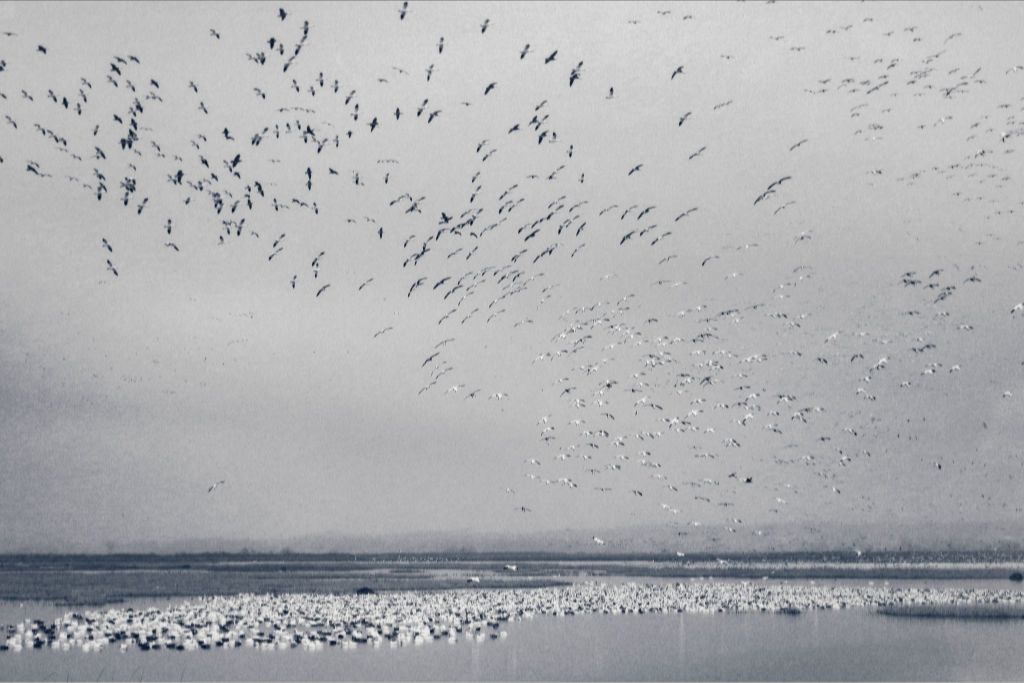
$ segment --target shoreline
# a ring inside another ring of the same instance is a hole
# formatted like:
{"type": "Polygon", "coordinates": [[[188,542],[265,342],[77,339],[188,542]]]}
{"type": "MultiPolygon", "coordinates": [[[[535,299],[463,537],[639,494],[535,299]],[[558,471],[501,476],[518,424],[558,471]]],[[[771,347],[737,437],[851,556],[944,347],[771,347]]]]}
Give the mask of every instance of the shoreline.
{"type": "Polygon", "coordinates": [[[242,593],[314,593],[347,594],[366,587],[376,592],[455,590],[465,588],[518,589],[566,586],[582,581],[615,578],[660,580],[707,579],[731,580],[968,581],[1005,581],[1008,587],[1019,586],[1009,578],[1024,565],[1014,561],[951,562],[894,562],[748,561],[719,559],[625,560],[621,561],[568,559],[538,561],[518,559],[514,565],[492,560],[326,561],[322,558],[255,560],[242,564],[219,557],[203,562],[160,557],[123,565],[93,557],[75,562],[51,558],[35,563],[9,563],[0,558],[0,600],[23,601],[49,601],[70,605],[110,604],[140,598],[177,598],[201,595],[234,595],[242,593]]]}

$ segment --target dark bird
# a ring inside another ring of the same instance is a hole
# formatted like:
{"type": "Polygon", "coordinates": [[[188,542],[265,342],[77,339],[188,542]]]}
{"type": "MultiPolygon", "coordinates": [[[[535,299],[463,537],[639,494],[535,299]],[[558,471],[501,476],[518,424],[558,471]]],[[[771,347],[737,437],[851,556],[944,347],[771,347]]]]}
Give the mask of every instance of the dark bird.
{"type": "Polygon", "coordinates": [[[409,290],[407,297],[411,297],[411,295],[416,289],[424,284],[427,278],[426,277],[422,277],[415,281],[412,285],[409,290]]]}
{"type": "Polygon", "coordinates": [[[544,64],[548,64],[554,61],[555,61],[558,51],[559,50],[554,50],[549,56],[545,58],[544,64]]]}
{"type": "Polygon", "coordinates": [[[208,494],[213,492],[214,491],[219,487],[225,484],[225,480],[221,480],[216,482],[208,488],[208,494]]]}
{"type": "Polygon", "coordinates": [[[317,292],[315,296],[317,298],[321,296],[325,291],[327,289],[331,286],[330,284],[326,284],[320,288],[317,292]]]}
{"type": "Polygon", "coordinates": [[[582,61],[570,72],[569,86],[571,87],[575,82],[581,78],[581,70],[583,62],[582,61]]]}

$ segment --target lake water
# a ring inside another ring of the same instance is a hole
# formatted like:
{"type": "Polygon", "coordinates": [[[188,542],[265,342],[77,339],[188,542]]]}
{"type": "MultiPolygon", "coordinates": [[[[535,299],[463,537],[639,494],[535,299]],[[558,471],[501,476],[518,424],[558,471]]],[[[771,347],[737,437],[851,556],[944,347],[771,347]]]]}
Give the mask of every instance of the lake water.
{"type": "MultiPolygon", "coordinates": [[[[540,617],[506,624],[507,639],[483,641],[429,642],[421,646],[338,648],[309,653],[300,649],[268,652],[246,649],[181,652],[107,649],[98,653],[44,650],[0,653],[0,680],[512,680],[1020,680],[1024,667],[1024,620],[993,621],[886,617],[864,609],[837,611],[816,610],[796,616],[759,613],[656,615],[586,615],[567,617],[540,617]]],[[[0,603],[0,623],[12,623],[24,616],[53,619],[68,609],[52,605],[0,603]]],[[[161,606],[172,600],[130,601],[161,606]]]]}

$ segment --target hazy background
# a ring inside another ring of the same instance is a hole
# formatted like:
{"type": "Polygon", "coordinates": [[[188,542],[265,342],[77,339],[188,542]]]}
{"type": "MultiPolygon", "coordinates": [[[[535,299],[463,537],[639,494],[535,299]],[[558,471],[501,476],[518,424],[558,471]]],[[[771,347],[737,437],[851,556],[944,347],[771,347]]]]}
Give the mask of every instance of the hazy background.
{"type": "Polygon", "coordinates": [[[413,4],[400,22],[400,3],[286,6],[235,4],[0,4],[0,51],[0,109],[18,124],[0,124],[0,550],[305,549],[485,547],[592,549],[596,533],[616,549],[994,545],[1015,542],[1021,530],[1024,313],[1009,313],[1023,297],[1019,147],[1024,89],[1022,4],[413,4]],[[629,294],[631,308],[612,317],[647,336],[688,339],[713,328],[715,339],[674,349],[675,375],[723,348],[730,378],[711,388],[659,386],[663,413],[635,412],[629,386],[647,347],[608,348],[599,329],[584,353],[534,360],[565,345],[558,333],[587,316],[571,308],[601,303],[604,311],[629,294]],[[240,186],[259,178],[269,195],[247,214],[244,235],[219,246],[220,220],[207,199],[165,181],[177,166],[202,174],[191,142],[200,132],[211,170],[230,182],[222,160],[242,153],[240,186]],[[484,206],[477,228],[498,220],[499,194],[517,182],[522,205],[468,263],[441,244],[415,269],[401,265],[446,214],[484,206]],[[582,415],[594,425],[602,409],[616,413],[611,435],[632,435],[623,449],[603,443],[599,466],[615,462],[611,453],[651,450],[679,491],[667,491],[642,468],[587,476],[586,465],[554,456],[583,441],[569,420],[582,415]],[[483,293],[440,325],[451,304],[430,288],[438,278],[489,265],[501,267],[524,245],[530,289],[491,309],[483,293]],[[563,195],[567,206],[586,200],[587,232],[579,239],[547,232],[526,245],[515,229],[544,215],[563,195]],[[297,119],[343,141],[321,153],[291,137],[249,145],[253,133],[297,119]],[[310,36],[289,72],[246,59],[274,35],[292,49],[307,18],[310,36]],[[657,246],[619,240],[639,223],[620,214],[633,203],[657,206],[649,221],[674,232],[657,246]],[[137,156],[117,150],[123,128],[111,120],[148,91],[137,156]],[[590,392],[605,377],[620,382],[608,407],[577,410],[561,392],[566,385],[590,392]],[[762,395],[755,426],[737,426],[746,409],[715,412],[711,406],[752,392],[762,395]],[[454,369],[426,392],[431,368],[420,367],[436,343],[453,336],[441,359],[454,369]],[[84,76],[92,85],[81,117],[48,99],[46,90],[73,97],[84,76]],[[926,284],[932,270],[958,288],[950,298],[899,281],[910,270],[926,284]],[[698,432],[675,434],[659,418],[684,415],[704,397],[698,432]],[[527,123],[542,100],[558,142],[540,145],[527,123]],[[105,80],[113,55],[139,57],[116,88],[105,80]],[[271,209],[269,196],[317,201],[319,212],[271,209]],[[420,215],[388,203],[404,192],[424,198],[420,215]],[[806,426],[790,418],[797,405],[826,408],[806,426]],[[101,166],[110,192],[100,201],[86,187],[101,166]],[[126,209],[117,183],[136,176],[141,187],[126,209]],[[753,199],[782,176],[792,176],[770,200],[753,207],[753,199]],[[526,478],[530,472],[579,482],[575,490],[526,478]],[[32,124],[66,137],[77,161],[32,124]],[[532,265],[538,249],[555,241],[559,251],[532,265]],[[866,383],[865,370],[884,356],[888,366],[866,383]],[[271,242],[284,232],[286,249],[270,262],[271,242]],[[538,440],[547,414],[558,439],[538,440]],[[651,443],[634,434],[657,428],[667,435],[651,443]],[[744,313],[709,322],[702,319],[733,307],[744,313]],[[769,361],[744,367],[737,359],[763,353],[769,361]],[[568,88],[569,71],[582,60],[582,79],[568,88]],[[420,275],[431,276],[420,292],[405,294],[420,275]],[[353,89],[360,119],[342,99],[353,89]],[[326,250],[315,281],[309,262],[326,250]],[[25,173],[30,160],[53,178],[25,173]],[[322,71],[328,86],[308,94],[322,71]]]}

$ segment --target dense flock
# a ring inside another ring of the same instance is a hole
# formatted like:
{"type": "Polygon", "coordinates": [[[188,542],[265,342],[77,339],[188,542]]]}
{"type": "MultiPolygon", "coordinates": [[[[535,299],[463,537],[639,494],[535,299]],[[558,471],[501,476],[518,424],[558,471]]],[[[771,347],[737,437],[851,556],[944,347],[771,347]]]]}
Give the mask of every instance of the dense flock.
{"type": "Polygon", "coordinates": [[[3,650],[43,649],[95,651],[110,648],[152,650],[186,650],[245,647],[266,650],[300,648],[311,651],[332,647],[350,648],[362,644],[394,647],[440,641],[503,639],[509,634],[501,627],[508,622],[543,616],[744,612],[771,612],[799,615],[803,610],[890,607],[988,605],[1024,606],[1024,592],[1005,590],[910,588],[882,586],[827,586],[693,581],[673,584],[620,584],[584,583],[559,588],[414,592],[393,592],[364,595],[290,594],[247,594],[191,600],[166,608],[93,610],[70,612],[51,623],[29,620],[7,627],[3,650]]]}

